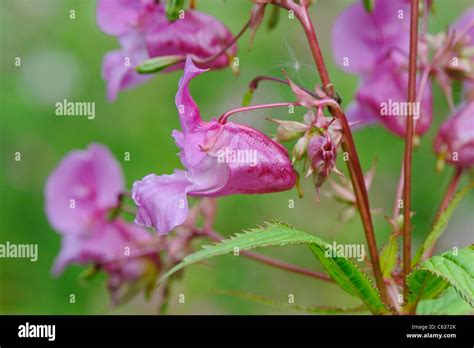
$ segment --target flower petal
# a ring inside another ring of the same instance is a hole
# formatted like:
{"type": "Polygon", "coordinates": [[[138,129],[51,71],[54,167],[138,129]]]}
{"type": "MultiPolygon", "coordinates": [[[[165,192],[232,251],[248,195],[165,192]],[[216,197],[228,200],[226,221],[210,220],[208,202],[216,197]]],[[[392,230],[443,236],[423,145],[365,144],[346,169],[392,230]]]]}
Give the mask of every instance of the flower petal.
{"type": "Polygon", "coordinates": [[[188,178],[185,171],[177,170],[173,174],[158,176],[154,174],[150,174],[139,181],[135,181],[132,190],[132,197],[138,208],[137,215],[135,221],[138,225],[149,227],[154,226],[159,234],[166,234],[171,231],[174,227],[181,225],[186,219],[188,212],[188,205],[186,195],[192,183],[188,178]]]}
{"type": "Polygon", "coordinates": [[[73,151],[67,155],[63,159],[47,180],[45,190],[46,204],[46,213],[52,226],[62,234],[81,234],[85,232],[94,219],[106,214],[107,210],[115,206],[118,202],[118,198],[124,189],[124,180],[120,166],[108,149],[98,144],[91,144],[85,151],[73,151]]]}
{"type": "Polygon", "coordinates": [[[408,34],[409,22],[409,7],[405,2],[397,0],[376,0],[374,10],[369,13],[363,6],[362,1],[358,1],[342,12],[336,20],[333,27],[332,38],[332,46],[335,59],[342,69],[349,72],[356,73],[365,73],[373,69],[375,61],[381,56],[394,49],[400,49],[405,52],[408,52],[409,32],[408,34]]]}
{"type": "Polygon", "coordinates": [[[102,68],[102,76],[107,84],[107,96],[109,101],[115,100],[120,90],[132,88],[150,79],[153,75],[146,75],[140,74],[135,71],[135,67],[148,58],[148,54],[142,38],[138,32],[133,32],[120,39],[123,49],[110,52],[104,56],[102,68]]]}
{"type": "Polygon", "coordinates": [[[199,109],[192,97],[189,90],[189,84],[192,79],[206,71],[195,66],[190,57],[187,57],[183,75],[179,81],[178,90],[175,99],[176,106],[178,110],[180,122],[184,133],[194,130],[202,124],[202,121],[199,109]]]}
{"type": "MultiPolygon", "coordinates": [[[[81,264],[90,264],[107,263],[125,256],[125,247],[127,247],[127,255],[133,256],[135,251],[143,248],[142,245],[151,239],[152,235],[142,228],[133,224],[128,223],[120,219],[110,222],[104,219],[98,221],[90,227],[87,234],[79,236],[75,235],[67,236],[63,237],[61,251],[54,263],[53,270],[53,274],[57,275],[61,273],[67,265],[72,263],[81,264]]],[[[108,265],[103,265],[106,269],[108,265]]]]}

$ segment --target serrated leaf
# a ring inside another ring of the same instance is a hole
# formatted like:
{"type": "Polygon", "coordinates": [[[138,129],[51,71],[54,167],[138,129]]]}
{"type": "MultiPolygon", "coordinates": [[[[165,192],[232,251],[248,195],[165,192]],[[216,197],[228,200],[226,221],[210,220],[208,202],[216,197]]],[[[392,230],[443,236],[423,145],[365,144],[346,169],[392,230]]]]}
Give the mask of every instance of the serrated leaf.
{"type": "Polygon", "coordinates": [[[217,290],[213,292],[218,294],[231,296],[266,305],[282,309],[293,311],[306,312],[316,314],[334,314],[365,312],[368,309],[364,306],[360,306],[351,308],[344,308],[324,306],[301,306],[296,304],[292,304],[279,301],[260,295],[248,292],[239,291],[231,290],[217,290]]]}
{"type": "Polygon", "coordinates": [[[450,287],[445,293],[444,295],[436,299],[426,300],[420,302],[417,307],[416,312],[419,315],[461,315],[474,314],[474,309],[467,303],[459,295],[453,287],[450,287]]]}
{"type": "Polygon", "coordinates": [[[176,64],[185,61],[183,56],[172,55],[170,56],[162,56],[149,59],[144,62],[136,67],[137,72],[141,74],[147,74],[156,73],[176,64]]]}
{"type": "Polygon", "coordinates": [[[373,313],[377,313],[379,314],[385,312],[385,307],[380,298],[379,292],[378,292],[369,278],[354,262],[342,257],[328,257],[325,255],[326,249],[325,245],[311,244],[310,247],[314,254],[322,264],[330,276],[335,281],[348,293],[361,299],[373,313]]]}
{"type": "Polygon", "coordinates": [[[455,251],[451,251],[436,255],[429,259],[421,263],[407,279],[407,282],[411,292],[409,299],[410,302],[416,302],[421,300],[437,298],[450,286],[453,286],[460,296],[474,308],[474,246],[472,245],[455,251]]]}
{"type": "Polygon", "coordinates": [[[420,260],[427,256],[427,255],[432,249],[439,238],[446,228],[455,210],[466,193],[474,187],[474,183],[471,183],[458,192],[451,201],[447,207],[440,215],[436,220],[433,227],[431,231],[428,235],[426,239],[416,254],[412,261],[412,266],[416,265],[420,260]]]}
{"type": "Polygon", "coordinates": [[[399,247],[398,244],[398,238],[395,234],[391,234],[388,242],[384,247],[380,255],[380,264],[384,279],[388,279],[392,278],[392,273],[395,268],[397,264],[398,252],[399,247]]]}
{"type": "Polygon", "coordinates": [[[352,295],[359,297],[373,313],[383,313],[385,309],[378,292],[373,285],[366,274],[360,269],[351,260],[341,257],[326,257],[325,252],[326,248],[329,244],[316,236],[297,230],[286,224],[275,222],[271,222],[265,226],[250,230],[208,247],[185,257],[182,262],[174,267],[163,276],[160,281],[168,277],[183,268],[191,264],[216,256],[233,252],[236,248],[240,251],[244,251],[259,247],[274,246],[280,246],[300,244],[305,244],[309,246],[315,255],[323,265],[334,280],[345,290],[352,295]]]}

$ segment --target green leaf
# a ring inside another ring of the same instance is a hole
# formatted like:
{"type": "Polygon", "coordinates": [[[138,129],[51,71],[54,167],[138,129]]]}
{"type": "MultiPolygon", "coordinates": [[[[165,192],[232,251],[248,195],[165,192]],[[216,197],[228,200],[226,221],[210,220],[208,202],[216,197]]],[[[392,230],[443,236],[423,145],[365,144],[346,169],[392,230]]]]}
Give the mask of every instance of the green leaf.
{"type": "Polygon", "coordinates": [[[381,268],[383,275],[384,279],[388,279],[392,278],[392,272],[395,268],[397,264],[398,252],[399,247],[398,244],[398,238],[396,234],[391,234],[388,242],[384,247],[380,255],[380,260],[381,268]]]}
{"type": "Polygon", "coordinates": [[[286,310],[304,312],[312,313],[317,314],[334,314],[365,312],[367,309],[365,305],[351,308],[344,308],[324,306],[302,306],[295,304],[288,303],[279,301],[256,294],[248,292],[239,291],[231,290],[214,290],[216,294],[232,296],[246,300],[274,307],[286,310]]]}
{"type": "Polygon", "coordinates": [[[366,11],[370,13],[373,11],[374,7],[374,0],[363,0],[363,4],[366,11]]]}
{"type": "Polygon", "coordinates": [[[474,314],[474,311],[472,307],[462,299],[453,287],[450,287],[445,293],[445,294],[437,299],[425,300],[420,302],[417,307],[416,312],[419,315],[461,315],[474,314]]]}
{"type": "Polygon", "coordinates": [[[137,72],[143,74],[147,74],[156,73],[164,69],[184,61],[184,56],[179,56],[174,55],[170,56],[162,56],[149,59],[144,62],[140,65],[136,67],[137,72]]]}
{"type": "Polygon", "coordinates": [[[205,248],[185,257],[182,262],[174,267],[163,276],[160,281],[168,277],[186,266],[215,256],[234,252],[234,250],[244,251],[259,247],[292,245],[297,244],[305,244],[309,246],[315,255],[323,265],[334,280],[345,290],[352,295],[360,297],[369,309],[374,313],[383,313],[385,309],[378,292],[374,287],[366,274],[361,270],[352,261],[342,257],[326,257],[326,249],[329,244],[317,237],[295,229],[288,225],[276,222],[272,222],[263,227],[256,228],[237,235],[214,245],[203,247],[205,248]]]}
{"type": "Polygon", "coordinates": [[[449,286],[453,286],[460,296],[472,306],[474,307],[474,245],[460,249],[451,251],[436,255],[420,264],[408,277],[407,282],[411,292],[409,299],[410,302],[414,302],[427,299],[431,299],[439,297],[449,286]]]}
{"type": "Polygon", "coordinates": [[[180,16],[181,11],[184,11],[184,5],[185,1],[183,0],[166,0],[166,5],[165,10],[167,18],[170,21],[176,21],[180,16]]]}
{"type": "Polygon", "coordinates": [[[382,302],[378,291],[374,286],[372,282],[366,274],[353,262],[343,257],[330,257],[326,256],[326,245],[314,244],[309,245],[314,254],[322,264],[332,279],[336,281],[340,286],[343,289],[350,294],[360,298],[372,312],[377,314],[384,313],[386,309],[382,302]]]}
{"type": "Polygon", "coordinates": [[[466,193],[474,187],[474,183],[471,183],[458,192],[451,201],[447,207],[440,215],[436,220],[433,227],[431,232],[429,234],[412,261],[412,266],[414,266],[431,251],[437,241],[446,228],[455,210],[466,193]]]}

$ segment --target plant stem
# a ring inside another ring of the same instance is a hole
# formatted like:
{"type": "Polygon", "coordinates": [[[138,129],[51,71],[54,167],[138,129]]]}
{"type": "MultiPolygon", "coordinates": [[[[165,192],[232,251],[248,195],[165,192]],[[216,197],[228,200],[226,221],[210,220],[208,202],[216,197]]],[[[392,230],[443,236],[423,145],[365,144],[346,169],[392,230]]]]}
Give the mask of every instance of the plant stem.
{"type": "Polygon", "coordinates": [[[403,194],[404,180],[404,163],[402,162],[400,174],[395,198],[394,202],[393,207],[392,219],[395,220],[398,216],[400,212],[399,204],[399,200],[401,199],[403,194]]]}
{"type": "Polygon", "coordinates": [[[450,182],[444,195],[442,202],[438,211],[435,219],[437,220],[440,214],[446,209],[453,197],[457,189],[463,170],[462,168],[457,167],[453,176],[452,177],[450,182]]]}
{"type": "MultiPolygon", "coordinates": [[[[271,76],[266,76],[262,75],[254,78],[249,84],[249,89],[253,91],[255,91],[258,87],[260,81],[270,81],[282,84],[289,85],[289,82],[286,80],[271,76]]],[[[313,92],[305,88],[298,86],[302,89],[309,94],[316,98],[318,98],[318,96],[313,92]]]]}
{"type": "MultiPolygon", "coordinates": [[[[381,270],[378,252],[371,215],[367,191],[362,170],[355,145],[350,128],[345,115],[340,108],[330,107],[329,109],[332,115],[341,121],[344,136],[342,145],[344,151],[348,153],[350,159],[347,163],[356,198],[358,208],[364,228],[370,256],[373,271],[377,286],[380,292],[382,300],[388,305],[390,304],[387,294],[381,270]]],[[[291,1],[284,1],[276,4],[293,11],[300,22],[306,35],[324,90],[331,98],[334,94],[334,89],[329,77],[314,29],[306,6],[300,6],[291,1]]]]}
{"type": "MultiPolygon", "coordinates": [[[[333,283],[334,282],[330,277],[323,273],[318,272],[307,269],[291,264],[278,260],[272,258],[267,256],[250,252],[244,251],[240,253],[247,257],[252,259],[263,263],[272,267],[303,275],[333,283]]],[[[218,242],[223,240],[225,238],[215,231],[210,229],[201,230],[203,234],[214,241],[218,242]]]]}
{"type": "Polygon", "coordinates": [[[249,19],[244,26],[237,35],[235,35],[233,39],[228,42],[220,51],[213,55],[204,59],[193,59],[193,62],[198,65],[201,65],[209,63],[220,57],[223,54],[233,45],[237,42],[240,38],[250,26],[252,19],[249,19]]]}
{"type": "MultiPolygon", "coordinates": [[[[404,163],[404,188],[403,192],[404,208],[403,243],[403,266],[404,280],[407,277],[411,269],[411,210],[411,181],[412,163],[413,141],[413,115],[408,115],[406,125],[404,163]]],[[[410,38],[409,61],[408,101],[410,103],[416,102],[416,88],[417,66],[418,34],[419,4],[419,0],[411,0],[410,17],[410,38]]],[[[403,293],[405,302],[408,295],[408,287],[405,281],[404,283],[403,293]]]]}
{"type": "MultiPolygon", "coordinates": [[[[463,168],[456,168],[454,173],[452,177],[444,194],[442,201],[438,210],[436,214],[432,226],[436,223],[440,216],[447,207],[452,199],[457,190],[463,171],[463,168]]],[[[421,260],[425,260],[431,257],[435,249],[435,244],[433,247],[422,255],[421,260]]]]}
{"type": "Polygon", "coordinates": [[[225,124],[230,116],[237,113],[255,110],[259,109],[272,108],[280,107],[295,106],[299,106],[301,105],[297,102],[282,102],[280,103],[262,104],[245,107],[237,108],[226,112],[219,117],[218,122],[222,124],[225,124]]]}

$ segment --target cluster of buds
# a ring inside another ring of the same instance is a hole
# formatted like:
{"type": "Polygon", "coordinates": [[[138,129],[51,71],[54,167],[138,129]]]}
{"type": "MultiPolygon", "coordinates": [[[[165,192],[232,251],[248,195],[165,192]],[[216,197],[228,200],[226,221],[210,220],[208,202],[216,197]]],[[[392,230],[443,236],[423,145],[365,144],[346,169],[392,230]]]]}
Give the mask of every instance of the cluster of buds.
{"type": "MultiPolygon", "coordinates": [[[[276,141],[283,142],[296,140],[292,155],[292,162],[293,166],[297,161],[303,161],[303,171],[306,171],[305,179],[312,175],[317,195],[317,200],[319,203],[319,190],[332,172],[343,175],[336,167],[337,151],[342,140],[342,127],[338,119],[324,116],[323,110],[325,106],[329,105],[338,106],[337,102],[333,99],[329,98],[323,91],[317,88],[314,94],[301,88],[294,83],[287,77],[289,84],[296,96],[300,105],[309,109],[303,118],[303,122],[271,119],[274,122],[278,124],[276,141]]],[[[301,197],[303,193],[299,185],[297,186],[301,197]]]]}

